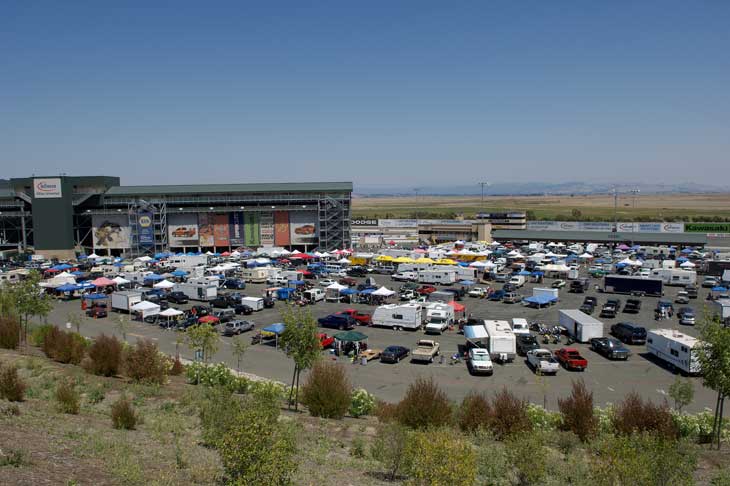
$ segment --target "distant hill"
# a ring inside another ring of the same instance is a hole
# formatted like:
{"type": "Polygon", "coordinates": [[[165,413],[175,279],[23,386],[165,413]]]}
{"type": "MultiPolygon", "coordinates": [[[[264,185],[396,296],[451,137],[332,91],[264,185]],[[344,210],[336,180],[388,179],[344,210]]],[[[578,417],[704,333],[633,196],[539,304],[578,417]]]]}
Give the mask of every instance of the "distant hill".
{"type": "MultiPolygon", "coordinates": [[[[484,187],[484,194],[490,196],[531,195],[603,194],[612,192],[615,187],[622,193],[628,193],[634,190],[639,190],[641,194],[694,193],[723,193],[730,192],[730,187],[713,186],[709,185],[692,183],[672,184],[656,184],[640,183],[636,184],[616,183],[596,183],[576,182],[554,183],[525,182],[523,183],[497,183],[484,187]]],[[[473,196],[482,194],[479,184],[467,185],[444,185],[440,186],[416,185],[405,186],[401,185],[379,185],[355,184],[354,195],[374,197],[381,196],[412,196],[416,195],[473,196]]]]}

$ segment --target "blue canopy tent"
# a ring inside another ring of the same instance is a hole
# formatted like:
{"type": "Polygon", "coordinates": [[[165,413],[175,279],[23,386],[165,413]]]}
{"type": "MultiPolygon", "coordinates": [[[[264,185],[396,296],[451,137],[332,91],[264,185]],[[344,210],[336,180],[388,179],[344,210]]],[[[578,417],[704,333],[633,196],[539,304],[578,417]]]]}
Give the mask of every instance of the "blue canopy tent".
{"type": "Polygon", "coordinates": [[[291,294],[297,289],[286,287],[282,288],[278,288],[276,291],[277,299],[282,300],[289,300],[291,296],[291,294]]]}
{"type": "Polygon", "coordinates": [[[532,273],[526,270],[521,270],[521,271],[517,273],[517,275],[522,276],[528,276],[532,273]]]}
{"type": "Polygon", "coordinates": [[[685,248],[681,250],[681,253],[686,254],[692,253],[694,250],[691,248],[685,248]]]}
{"type": "Polygon", "coordinates": [[[262,329],[262,333],[263,332],[271,333],[275,335],[275,346],[278,350],[278,339],[279,335],[283,333],[285,328],[285,324],[281,323],[274,323],[262,329]]]}
{"type": "Polygon", "coordinates": [[[84,290],[89,289],[93,289],[97,287],[91,282],[85,281],[83,282],[77,283],[77,287],[80,289],[84,290]]]}
{"type": "Polygon", "coordinates": [[[290,279],[289,284],[297,286],[304,285],[305,283],[305,281],[301,280],[291,280],[290,279]]]}
{"type": "MultiPolygon", "coordinates": [[[[368,288],[358,292],[363,295],[367,295],[371,294],[377,290],[376,288],[368,288]]],[[[344,289],[340,291],[341,294],[344,293],[344,290],[348,290],[349,289],[344,289]]]]}
{"type": "Polygon", "coordinates": [[[160,281],[164,279],[164,277],[160,275],[156,274],[151,274],[144,277],[144,281],[160,281]]]}
{"type": "Polygon", "coordinates": [[[532,274],[532,276],[538,276],[536,277],[543,276],[544,276],[544,272],[542,271],[533,271],[532,274]]]}
{"type": "Polygon", "coordinates": [[[93,293],[91,294],[86,294],[82,296],[83,299],[88,300],[95,300],[93,301],[99,300],[106,299],[109,297],[108,296],[104,294],[93,293]]]}
{"type": "Polygon", "coordinates": [[[472,280],[463,280],[459,282],[460,285],[467,286],[472,286],[476,284],[476,282],[472,280]]]}
{"type": "Polygon", "coordinates": [[[183,270],[177,269],[172,272],[171,275],[175,277],[184,277],[188,275],[188,272],[183,270]]]}
{"type": "Polygon", "coordinates": [[[65,284],[55,288],[56,291],[63,292],[73,292],[80,289],[81,287],[75,284],[65,284]]]}
{"type": "Polygon", "coordinates": [[[724,292],[728,290],[728,289],[723,286],[716,286],[710,289],[713,292],[724,292]]]}
{"type": "Polygon", "coordinates": [[[341,295],[352,295],[360,293],[360,292],[355,289],[349,288],[345,288],[347,289],[342,289],[340,292],[341,295]]]}
{"type": "Polygon", "coordinates": [[[542,307],[542,306],[551,304],[557,302],[558,298],[554,297],[542,294],[544,295],[540,295],[528,297],[522,300],[530,306],[542,307]]]}

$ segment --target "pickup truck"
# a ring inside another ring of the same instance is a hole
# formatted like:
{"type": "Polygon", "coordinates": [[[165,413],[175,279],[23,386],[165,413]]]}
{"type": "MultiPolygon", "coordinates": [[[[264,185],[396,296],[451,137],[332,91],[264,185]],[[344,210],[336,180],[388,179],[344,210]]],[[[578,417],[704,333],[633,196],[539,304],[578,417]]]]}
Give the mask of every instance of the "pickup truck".
{"type": "Polygon", "coordinates": [[[583,304],[582,304],[579,310],[585,313],[589,315],[593,313],[597,304],[597,298],[590,296],[584,298],[583,304]]]}
{"type": "Polygon", "coordinates": [[[627,299],[623,309],[623,313],[637,313],[640,311],[642,302],[638,299],[627,299]]]}
{"type": "Polygon", "coordinates": [[[467,354],[467,364],[469,371],[473,374],[480,374],[493,375],[493,364],[488,350],[481,348],[472,348],[467,354]]]}
{"type": "Polygon", "coordinates": [[[402,301],[409,301],[415,299],[420,295],[413,290],[403,290],[399,295],[399,299],[402,301]]]}
{"type": "Polygon", "coordinates": [[[489,294],[488,289],[481,287],[477,287],[472,289],[468,292],[468,297],[479,298],[484,298],[489,294]]]}
{"type": "Polygon", "coordinates": [[[619,310],[621,304],[620,300],[616,299],[609,299],[602,307],[600,315],[602,317],[611,318],[615,318],[619,310]]]}
{"type": "Polygon", "coordinates": [[[431,294],[437,290],[436,287],[428,285],[424,285],[417,289],[416,291],[418,294],[425,295],[431,294]]]}
{"type": "Polygon", "coordinates": [[[341,314],[331,314],[329,315],[318,319],[319,326],[329,328],[333,328],[341,330],[349,330],[355,328],[355,321],[350,316],[341,314]]]}
{"type": "Polygon", "coordinates": [[[412,361],[425,361],[431,363],[433,362],[435,357],[439,355],[440,351],[439,352],[440,347],[439,343],[432,340],[419,340],[415,349],[411,353],[411,357],[412,361]]]}
{"type": "Polygon", "coordinates": [[[516,339],[516,351],[518,355],[526,356],[528,352],[539,348],[537,338],[533,335],[519,335],[516,339]]]}
{"type": "Polygon", "coordinates": [[[355,320],[357,324],[367,326],[371,325],[372,318],[371,314],[353,309],[346,309],[338,314],[346,315],[355,320]]]}
{"type": "Polygon", "coordinates": [[[557,374],[560,365],[548,349],[539,348],[527,352],[527,363],[529,367],[533,369],[535,373],[540,375],[547,374],[557,374]]]}
{"type": "Polygon", "coordinates": [[[586,359],[582,357],[577,349],[573,348],[562,348],[555,351],[555,357],[559,363],[563,365],[566,369],[571,370],[584,371],[587,367],[588,363],[586,359]]]}

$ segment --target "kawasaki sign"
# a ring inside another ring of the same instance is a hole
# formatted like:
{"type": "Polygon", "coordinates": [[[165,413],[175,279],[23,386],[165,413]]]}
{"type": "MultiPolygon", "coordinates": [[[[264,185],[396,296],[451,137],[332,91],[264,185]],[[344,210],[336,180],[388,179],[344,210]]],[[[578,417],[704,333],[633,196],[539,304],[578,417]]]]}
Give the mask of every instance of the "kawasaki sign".
{"type": "Polygon", "coordinates": [[[684,226],[685,232],[698,233],[730,233],[730,223],[685,223],[684,226]]]}

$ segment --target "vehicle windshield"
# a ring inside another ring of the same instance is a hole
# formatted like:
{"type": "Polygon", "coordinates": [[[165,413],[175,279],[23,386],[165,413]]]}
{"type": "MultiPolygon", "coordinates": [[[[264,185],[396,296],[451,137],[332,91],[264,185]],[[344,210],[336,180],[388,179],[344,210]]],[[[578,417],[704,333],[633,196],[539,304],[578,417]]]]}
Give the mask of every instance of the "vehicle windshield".
{"type": "Polygon", "coordinates": [[[486,354],[479,353],[473,355],[473,360],[476,361],[488,361],[488,358],[486,354]]]}
{"type": "Polygon", "coordinates": [[[431,317],[430,319],[430,323],[438,324],[446,322],[446,319],[441,317],[431,317]]]}

